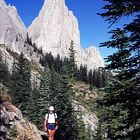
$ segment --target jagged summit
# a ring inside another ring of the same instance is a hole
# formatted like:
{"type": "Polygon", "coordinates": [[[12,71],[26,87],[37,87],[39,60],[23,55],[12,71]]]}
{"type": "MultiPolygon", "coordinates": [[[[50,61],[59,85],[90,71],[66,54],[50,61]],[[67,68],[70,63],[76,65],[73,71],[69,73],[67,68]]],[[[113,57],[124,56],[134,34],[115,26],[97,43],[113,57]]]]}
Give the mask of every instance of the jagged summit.
{"type": "Polygon", "coordinates": [[[43,51],[45,52],[52,51],[54,55],[57,55],[58,52],[61,55],[67,55],[68,53],[68,48],[70,44],[70,43],[72,39],[75,43],[76,48],[74,49],[78,50],[80,46],[80,37],[79,33],[78,22],[71,11],[68,11],[68,9],[65,4],[65,1],[63,0],[45,0],[44,3],[44,4],[40,12],[38,17],[35,19],[31,25],[28,30],[29,35],[30,35],[35,43],[40,47],[42,46],[43,51]]]}
{"type": "Polygon", "coordinates": [[[12,46],[12,48],[11,49],[17,52],[21,52],[19,51],[21,50],[23,45],[24,45],[24,37],[26,33],[26,28],[24,24],[20,18],[15,7],[10,5],[11,4],[7,5],[6,4],[4,0],[0,0],[0,44],[6,44],[4,45],[12,46]]]}
{"type": "Polygon", "coordinates": [[[4,0],[0,0],[0,5],[2,6],[6,6],[6,4],[4,0]]]}
{"type": "Polygon", "coordinates": [[[43,6],[38,15],[29,27],[27,30],[24,24],[20,18],[15,7],[10,5],[8,5],[3,1],[5,0],[0,0],[0,44],[4,44],[11,47],[12,50],[18,53],[22,51],[25,55],[27,51],[26,49],[25,51],[24,45],[27,32],[32,39],[33,43],[37,44],[38,48],[42,47],[43,53],[50,52],[56,57],[58,53],[62,58],[67,57],[68,57],[69,51],[70,42],[73,40],[74,42],[74,46],[77,53],[76,54],[76,59],[78,66],[82,65],[80,64],[87,65],[88,69],[91,69],[100,67],[104,66],[104,63],[102,58],[98,49],[94,47],[90,47],[85,49],[81,48],[80,41],[80,33],[77,19],[74,15],[73,12],[68,9],[65,3],[65,0],[44,0],[44,2],[43,6]]]}
{"type": "Polygon", "coordinates": [[[65,0],[45,0],[42,8],[38,16],[32,23],[29,27],[28,30],[29,35],[32,37],[33,42],[35,42],[39,48],[41,46],[44,52],[50,52],[50,50],[55,57],[58,53],[63,57],[68,56],[69,50],[68,51],[70,44],[71,40],[73,40],[75,44],[74,46],[77,53],[76,54],[76,60],[79,67],[82,62],[82,64],[87,65],[88,69],[98,68],[96,67],[104,66],[104,63],[99,51],[95,47],[91,47],[86,49],[82,49],[80,43],[80,33],[77,19],[73,14],[73,12],[68,10],[67,6],[65,4],[65,0]],[[89,54],[90,51],[90,56],[89,54]]]}

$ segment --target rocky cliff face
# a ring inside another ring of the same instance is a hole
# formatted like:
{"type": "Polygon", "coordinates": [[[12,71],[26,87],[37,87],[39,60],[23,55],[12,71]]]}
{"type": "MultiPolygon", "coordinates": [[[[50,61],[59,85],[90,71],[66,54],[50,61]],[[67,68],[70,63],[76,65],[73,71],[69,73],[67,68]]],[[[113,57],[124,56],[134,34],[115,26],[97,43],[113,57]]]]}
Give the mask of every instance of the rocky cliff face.
{"type": "Polygon", "coordinates": [[[81,65],[79,64],[87,65],[89,71],[89,69],[91,69],[100,67],[104,66],[103,60],[98,49],[94,47],[90,47],[85,49],[81,48],[80,43],[80,32],[79,30],[77,18],[74,16],[72,11],[69,11],[65,3],[65,0],[45,0],[42,8],[38,16],[27,30],[22,21],[18,15],[17,11],[15,7],[10,5],[7,6],[4,0],[0,0],[0,44],[4,44],[7,46],[9,46],[12,51],[18,53],[23,52],[28,60],[33,60],[37,62],[39,61],[39,56],[38,58],[36,54],[34,54],[33,53],[32,49],[29,45],[25,44],[25,40],[27,32],[28,31],[29,35],[32,37],[32,41],[36,43],[38,47],[42,47],[43,51],[46,52],[51,52],[55,57],[58,53],[63,58],[68,56],[69,52],[69,48],[71,40],[73,40],[75,44],[74,43],[74,47],[76,51],[76,60],[79,67],[81,65]],[[31,57],[30,54],[33,54],[31,57]]]}
{"type": "MultiPolygon", "coordinates": [[[[33,48],[27,44],[25,44],[26,37],[27,31],[27,30],[24,24],[20,18],[17,12],[16,7],[9,5],[5,5],[7,4],[3,1],[5,0],[0,0],[0,46],[0,52],[1,50],[1,49],[5,48],[5,52],[7,48],[16,53],[19,54],[22,52],[23,52],[26,58],[31,61],[32,60],[38,63],[40,56],[36,56],[39,55],[33,52],[33,48]],[[4,45],[5,47],[1,47],[4,45]]],[[[5,56],[6,55],[2,56],[5,57],[5,56]]]]}
{"type": "MultiPolygon", "coordinates": [[[[75,111],[80,112],[81,112],[82,117],[82,121],[83,121],[87,132],[89,133],[93,132],[91,133],[96,134],[97,127],[98,123],[98,119],[96,115],[95,115],[91,112],[81,105],[80,104],[79,102],[75,101],[73,101],[73,106],[75,110],[75,111]],[[90,128],[90,132],[89,130],[90,128]]],[[[92,139],[94,138],[89,138],[92,139]]]]}
{"type": "Polygon", "coordinates": [[[22,21],[18,15],[17,11],[15,7],[10,5],[7,6],[5,2],[3,1],[5,0],[0,0],[0,44],[4,44],[11,47],[11,49],[18,53],[20,53],[23,49],[25,36],[26,34],[26,27],[24,25],[22,21]]]}
{"type": "Polygon", "coordinates": [[[68,56],[70,43],[72,39],[73,40],[75,44],[74,45],[76,52],[76,60],[79,67],[81,65],[79,64],[87,65],[88,69],[91,69],[100,67],[104,66],[103,60],[98,49],[94,47],[90,47],[86,49],[82,49],[80,46],[80,35],[77,18],[74,16],[72,11],[69,11],[65,3],[65,0],[45,0],[42,8],[38,16],[32,23],[28,29],[28,34],[32,37],[33,41],[34,42],[39,46],[37,47],[42,47],[43,51],[46,52],[50,52],[50,50],[55,57],[58,54],[63,57],[68,56]]]}
{"type": "Polygon", "coordinates": [[[68,54],[68,49],[72,38],[75,43],[75,49],[78,50],[80,49],[80,36],[78,26],[78,22],[76,18],[71,11],[68,11],[68,9],[65,5],[65,1],[63,0],[45,0],[44,3],[44,4],[40,12],[38,17],[36,18],[28,29],[28,32],[29,34],[32,38],[35,43],[40,47],[42,46],[45,53],[46,52],[52,51],[54,55],[58,55],[56,54],[58,53],[66,55],[68,54]]]}
{"type": "Polygon", "coordinates": [[[38,130],[35,125],[32,124],[23,118],[21,111],[13,105],[12,104],[5,95],[3,96],[1,92],[0,97],[0,105],[1,103],[0,110],[0,140],[21,140],[25,139],[32,140],[42,140],[42,136],[44,137],[48,137],[46,136],[48,135],[38,130]]]}

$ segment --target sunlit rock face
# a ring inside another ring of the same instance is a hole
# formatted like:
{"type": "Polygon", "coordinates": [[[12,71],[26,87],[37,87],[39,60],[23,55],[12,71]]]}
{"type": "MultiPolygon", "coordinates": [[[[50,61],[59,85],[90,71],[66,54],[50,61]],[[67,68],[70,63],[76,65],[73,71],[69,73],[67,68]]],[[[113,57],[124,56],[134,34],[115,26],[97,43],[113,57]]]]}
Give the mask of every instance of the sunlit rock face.
{"type": "Polygon", "coordinates": [[[32,59],[30,55],[32,52],[32,48],[26,44],[25,46],[25,40],[27,32],[28,32],[30,37],[31,37],[33,42],[37,44],[38,48],[42,48],[44,53],[49,52],[51,52],[56,57],[58,53],[62,58],[67,57],[68,57],[69,53],[70,42],[73,40],[74,42],[74,48],[76,52],[76,64],[77,62],[78,66],[82,65],[80,64],[87,65],[88,70],[104,66],[104,63],[99,51],[96,47],[90,47],[85,49],[81,48],[80,41],[80,33],[77,19],[74,15],[72,11],[69,11],[65,3],[65,0],[45,0],[42,8],[39,13],[39,14],[29,27],[27,30],[24,24],[20,18],[15,7],[13,6],[8,5],[7,6],[4,0],[0,0],[0,44],[5,44],[5,45],[10,47],[11,50],[19,54],[19,53],[23,52],[27,59],[29,60],[33,59],[34,61],[38,62],[39,59],[40,58],[33,54],[32,59]]]}
{"type": "Polygon", "coordinates": [[[0,44],[4,44],[8,46],[11,46],[11,49],[16,52],[19,53],[22,51],[24,45],[24,41],[26,33],[26,28],[23,23],[19,16],[18,15],[17,11],[15,7],[10,5],[5,5],[7,4],[3,1],[5,0],[0,0],[0,44]]]}
{"type": "Polygon", "coordinates": [[[32,39],[37,45],[38,47],[42,47],[43,51],[46,52],[51,52],[55,57],[57,54],[61,54],[59,55],[64,58],[65,56],[67,57],[69,53],[69,48],[71,40],[75,41],[74,42],[74,46],[76,53],[76,60],[79,67],[81,65],[79,64],[87,65],[88,69],[98,68],[99,67],[104,66],[104,63],[102,58],[98,49],[94,47],[90,47],[85,49],[81,48],[80,41],[80,33],[77,19],[74,15],[72,11],[69,11],[65,3],[65,0],[45,0],[42,8],[39,13],[39,14],[29,27],[28,32],[32,39]]]}

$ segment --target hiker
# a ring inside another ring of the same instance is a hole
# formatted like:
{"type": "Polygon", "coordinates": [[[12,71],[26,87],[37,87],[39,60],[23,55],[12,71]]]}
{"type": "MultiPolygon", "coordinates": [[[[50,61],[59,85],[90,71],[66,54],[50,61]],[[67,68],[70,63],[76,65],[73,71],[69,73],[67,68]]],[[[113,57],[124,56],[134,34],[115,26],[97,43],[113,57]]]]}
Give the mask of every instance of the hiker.
{"type": "Polygon", "coordinates": [[[45,115],[44,126],[45,131],[47,131],[49,135],[49,140],[54,140],[54,135],[56,131],[58,128],[57,114],[54,112],[54,107],[52,106],[49,107],[49,112],[45,115]]]}

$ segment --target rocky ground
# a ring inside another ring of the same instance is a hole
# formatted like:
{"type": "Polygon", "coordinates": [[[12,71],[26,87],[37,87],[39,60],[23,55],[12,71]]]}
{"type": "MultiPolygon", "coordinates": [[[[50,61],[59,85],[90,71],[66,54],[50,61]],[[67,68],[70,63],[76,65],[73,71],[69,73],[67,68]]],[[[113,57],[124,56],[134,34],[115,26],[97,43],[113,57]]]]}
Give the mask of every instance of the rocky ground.
{"type": "Polygon", "coordinates": [[[78,97],[82,97],[85,101],[89,101],[95,99],[97,99],[99,97],[99,93],[97,89],[93,88],[94,89],[90,89],[90,85],[88,85],[83,82],[75,82],[75,85],[74,83],[73,88],[75,92],[75,96],[78,97]]]}
{"type": "Polygon", "coordinates": [[[36,126],[25,119],[24,119],[22,114],[20,110],[13,105],[12,104],[9,100],[8,97],[0,95],[0,140],[38,140],[47,139],[47,134],[38,130],[36,126]]]}
{"type": "Polygon", "coordinates": [[[90,129],[90,130],[94,135],[96,132],[96,131],[98,123],[98,119],[94,111],[94,108],[95,100],[100,97],[99,92],[96,88],[90,89],[90,86],[86,84],[83,82],[75,82],[75,85],[74,83],[73,88],[75,92],[75,97],[76,97],[73,101],[73,106],[75,110],[75,111],[80,112],[80,115],[82,115],[82,119],[84,123],[87,130],[90,129]]]}

